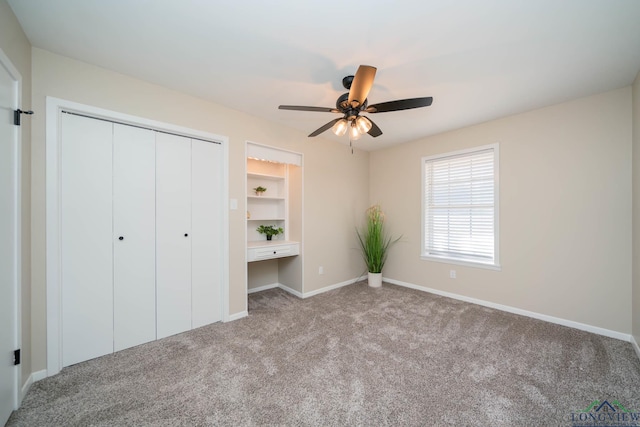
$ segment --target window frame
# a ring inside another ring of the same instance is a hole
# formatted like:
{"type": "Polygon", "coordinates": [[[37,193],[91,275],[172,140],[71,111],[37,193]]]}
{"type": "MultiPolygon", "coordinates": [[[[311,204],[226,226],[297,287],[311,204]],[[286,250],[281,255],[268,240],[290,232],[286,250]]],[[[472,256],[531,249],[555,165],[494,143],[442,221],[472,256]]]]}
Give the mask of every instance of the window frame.
{"type": "Polygon", "coordinates": [[[491,144],[422,157],[421,160],[421,188],[422,192],[421,197],[421,259],[431,261],[482,268],[493,270],[501,270],[499,244],[500,240],[499,225],[499,147],[498,143],[491,144]],[[485,262],[479,260],[451,257],[453,256],[432,254],[427,251],[427,229],[428,227],[426,218],[427,210],[426,183],[426,169],[427,162],[431,162],[451,157],[459,157],[487,150],[492,150],[494,156],[493,161],[494,173],[494,199],[493,207],[494,213],[493,217],[494,233],[494,256],[493,261],[485,262]]]}

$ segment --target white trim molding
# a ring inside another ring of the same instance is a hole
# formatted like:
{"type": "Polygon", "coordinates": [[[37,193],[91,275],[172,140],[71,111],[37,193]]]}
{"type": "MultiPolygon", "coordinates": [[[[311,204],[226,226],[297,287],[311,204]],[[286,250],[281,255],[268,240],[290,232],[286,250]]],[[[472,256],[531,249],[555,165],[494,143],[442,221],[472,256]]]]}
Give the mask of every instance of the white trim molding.
{"type": "Polygon", "coordinates": [[[323,293],[359,282],[367,279],[367,276],[361,276],[356,278],[326,286],[316,290],[308,292],[300,292],[280,283],[272,283],[248,290],[249,294],[255,293],[271,289],[279,288],[299,298],[304,299],[323,293]]]}
{"type": "Polygon", "coordinates": [[[248,316],[248,311],[246,310],[240,312],[229,315],[227,320],[224,320],[225,323],[241,319],[248,316]]]}
{"type": "Polygon", "coordinates": [[[285,285],[281,283],[273,283],[250,289],[249,288],[248,293],[251,294],[256,293],[268,290],[277,288],[287,292],[299,298],[305,298],[304,294],[285,285]]]}
{"type": "Polygon", "coordinates": [[[43,379],[47,377],[48,375],[47,371],[45,370],[39,370],[41,371],[36,371],[31,374],[32,379],[33,383],[34,383],[43,379]]]}
{"type": "Polygon", "coordinates": [[[639,360],[640,358],[640,347],[633,334],[631,334],[630,337],[630,341],[633,347],[638,358],[639,360]]]}
{"type": "Polygon", "coordinates": [[[569,327],[629,342],[631,341],[631,335],[582,323],[521,309],[461,295],[417,285],[384,277],[383,282],[417,290],[471,303],[503,311],[569,327]]]}
{"type": "Polygon", "coordinates": [[[303,294],[302,298],[307,298],[323,293],[359,282],[367,279],[367,275],[352,279],[323,287],[314,291],[306,292],[303,294]]]}
{"type": "MultiPolygon", "coordinates": [[[[12,198],[13,208],[14,235],[12,244],[15,255],[11,267],[13,271],[11,281],[8,285],[13,298],[14,310],[14,316],[15,330],[8,332],[14,335],[12,341],[13,349],[22,349],[22,343],[22,130],[21,126],[15,126],[15,132],[13,136],[13,141],[1,141],[12,144],[15,151],[13,160],[15,167],[13,174],[13,188],[14,194],[12,198]]],[[[15,110],[22,108],[22,76],[4,51],[0,48],[0,65],[8,74],[13,81],[11,108],[15,110]]],[[[21,365],[17,365],[12,368],[14,371],[12,381],[12,405],[14,410],[18,409],[22,401],[21,389],[22,377],[21,365]]],[[[14,117],[12,111],[8,117],[14,117]]]]}
{"type": "Polygon", "coordinates": [[[239,314],[229,315],[229,309],[229,182],[229,141],[228,137],[108,110],[48,96],[46,102],[46,228],[46,252],[47,362],[46,375],[51,376],[57,374],[62,368],[61,270],[60,205],[60,150],[59,146],[60,116],[62,110],[97,118],[181,135],[186,137],[202,139],[221,144],[223,149],[222,217],[223,221],[222,311],[222,322],[236,319],[239,314]]]}
{"type": "Polygon", "coordinates": [[[250,289],[248,289],[248,294],[250,294],[264,291],[277,288],[281,285],[278,283],[271,283],[273,284],[269,284],[254,288],[250,289]]]}
{"type": "Polygon", "coordinates": [[[32,385],[34,381],[33,378],[34,374],[33,373],[29,375],[29,376],[23,385],[21,391],[20,400],[22,401],[28,392],[32,385]]]}
{"type": "Polygon", "coordinates": [[[285,285],[278,282],[277,287],[297,297],[302,299],[305,298],[304,294],[285,285]]]}
{"type": "Polygon", "coordinates": [[[47,371],[45,370],[39,370],[41,371],[32,372],[29,376],[27,380],[24,384],[21,391],[21,400],[25,397],[33,383],[34,383],[43,379],[47,377],[47,371]]]}

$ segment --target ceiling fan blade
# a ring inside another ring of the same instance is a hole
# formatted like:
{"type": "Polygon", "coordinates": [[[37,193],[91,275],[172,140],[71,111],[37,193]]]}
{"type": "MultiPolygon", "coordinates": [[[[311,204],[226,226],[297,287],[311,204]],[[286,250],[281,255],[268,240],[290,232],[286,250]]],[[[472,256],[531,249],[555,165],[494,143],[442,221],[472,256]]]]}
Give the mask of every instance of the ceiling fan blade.
{"type": "Polygon", "coordinates": [[[348,103],[354,108],[358,107],[364,103],[373,84],[377,69],[375,67],[364,65],[360,65],[355,75],[349,91],[348,103]]]}
{"type": "Polygon", "coordinates": [[[385,102],[368,106],[364,111],[371,113],[377,113],[395,111],[411,109],[425,107],[431,105],[433,101],[433,97],[425,97],[421,98],[415,98],[400,100],[385,102]]]}
{"type": "Polygon", "coordinates": [[[379,127],[370,119],[367,119],[371,122],[372,126],[371,129],[367,132],[370,136],[375,137],[377,137],[383,134],[383,133],[379,127]]]}
{"type": "Polygon", "coordinates": [[[314,137],[320,134],[329,129],[338,121],[342,119],[343,118],[338,118],[329,122],[307,136],[310,137],[314,137]]]}
{"type": "Polygon", "coordinates": [[[306,111],[313,112],[329,112],[340,113],[340,111],[334,108],[323,107],[305,106],[284,105],[280,105],[278,108],[282,110],[306,111]]]}

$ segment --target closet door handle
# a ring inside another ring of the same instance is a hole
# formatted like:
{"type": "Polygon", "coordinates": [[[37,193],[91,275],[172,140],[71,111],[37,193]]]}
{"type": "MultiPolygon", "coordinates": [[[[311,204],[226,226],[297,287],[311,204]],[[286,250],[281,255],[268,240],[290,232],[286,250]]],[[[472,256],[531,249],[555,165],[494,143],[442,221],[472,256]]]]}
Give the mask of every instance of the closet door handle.
{"type": "Polygon", "coordinates": [[[120,241],[124,240],[124,238],[125,237],[121,236],[118,238],[120,241]]]}
{"type": "Polygon", "coordinates": [[[187,237],[188,237],[188,233],[185,233],[184,236],[187,237]]]}

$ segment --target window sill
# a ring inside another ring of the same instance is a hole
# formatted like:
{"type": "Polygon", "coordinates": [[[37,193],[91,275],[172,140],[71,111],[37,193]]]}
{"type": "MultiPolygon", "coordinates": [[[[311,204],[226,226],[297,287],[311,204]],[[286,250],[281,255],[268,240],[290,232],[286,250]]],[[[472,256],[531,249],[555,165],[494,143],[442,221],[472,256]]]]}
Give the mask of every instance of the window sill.
{"type": "Polygon", "coordinates": [[[476,261],[452,258],[447,257],[430,255],[422,254],[421,257],[422,260],[439,262],[449,264],[461,265],[466,266],[485,269],[497,271],[501,271],[501,267],[499,264],[487,263],[476,261]]]}

